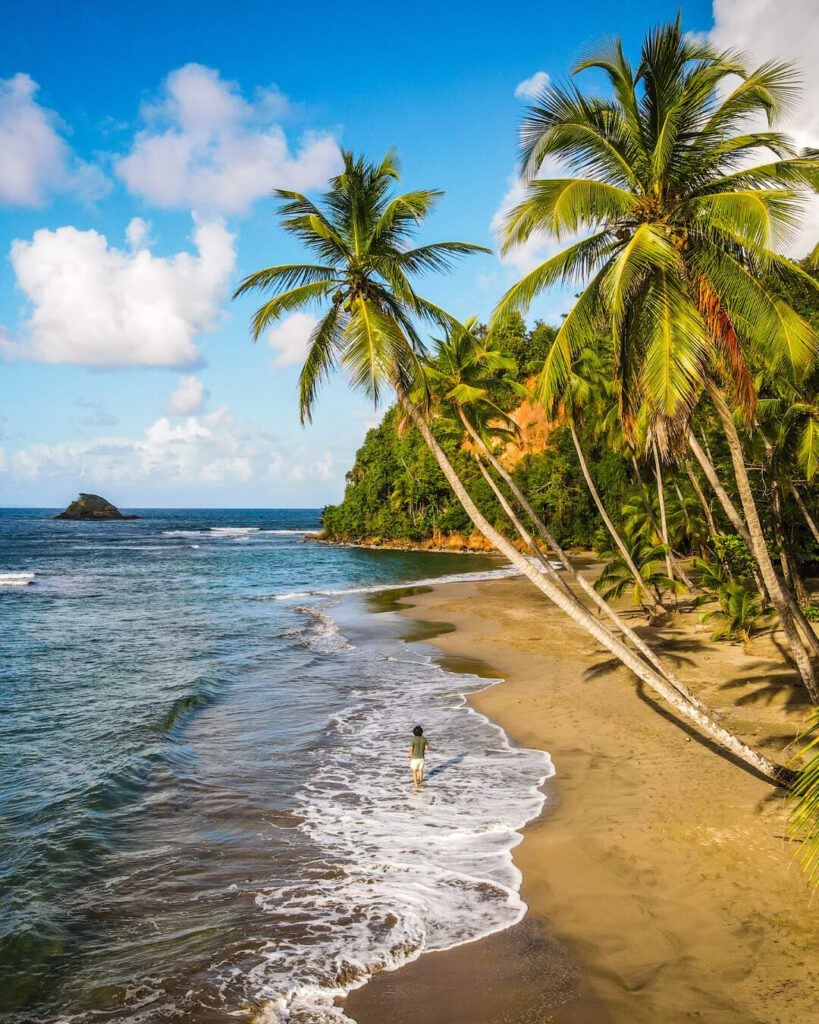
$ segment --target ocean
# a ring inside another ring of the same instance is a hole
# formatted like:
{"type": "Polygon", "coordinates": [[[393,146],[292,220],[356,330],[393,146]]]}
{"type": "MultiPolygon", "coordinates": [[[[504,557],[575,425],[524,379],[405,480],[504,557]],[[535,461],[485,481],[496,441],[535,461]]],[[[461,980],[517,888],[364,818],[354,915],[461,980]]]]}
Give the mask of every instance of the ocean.
{"type": "Polygon", "coordinates": [[[317,510],[138,510],[141,520],[79,524],[52,520],[53,510],[0,510],[0,1020],[13,1024],[260,1021],[317,1024],[348,1021],[338,999],[376,972],[513,925],[525,912],[511,855],[523,825],[542,811],[541,783],[554,771],[547,754],[511,746],[502,730],[469,708],[464,695],[488,685],[487,678],[447,671],[384,601],[390,591],[424,583],[512,574],[483,556],[383,551],[316,545],[303,539],[320,525],[317,510]],[[413,792],[406,763],[409,733],[420,722],[431,745],[425,789],[413,792]]]}

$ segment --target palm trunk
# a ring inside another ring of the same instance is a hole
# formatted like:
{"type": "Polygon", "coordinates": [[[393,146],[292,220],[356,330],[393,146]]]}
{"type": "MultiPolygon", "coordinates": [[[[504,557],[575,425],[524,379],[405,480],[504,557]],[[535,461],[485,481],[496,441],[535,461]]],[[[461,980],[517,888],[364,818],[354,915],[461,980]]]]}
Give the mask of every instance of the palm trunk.
{"type": "Polygon", "coordinates": [[[719,501],[732,526],[745,542],[751,549],[751,537],[743,520],[721,483],[714,467],[700,445],[693,432],[689,432],[688,438],[690,447],[719,501]]]}
{"type": "Polygon", "coordinates": [[[786,584],[793,593],[801,611],[809,604],[809,598],[799,571],[798,563],[786,534],[782,512],[782,490],[779,480],[775,478],[772,483],[773,499],[773,516],[775,535],[779,549],[780,563],[784,580],[786,584]]]}
{"type": "Polygon", "coordinates": [[[813,703],[819,705],[819,686],[809,657],[800,639],[789,602],[777,576],[768,551],[746,468],[740,437],[730,411],[720,391],[712,381],[706,379],[706,387],[725,430],[751,545],[766,588],[778,615],[796,666],[813,703]]]}
{"type": "MultiPolygon", "coordinates": [[[[623,619],[578,571],[526,498],[512,477],[499,461],[474,428],[460,408],[459,415],[470,437],[506,484],[545,542],[574,581],[600,611],[608,617],[626,638],[630,640],[651,665],[687,700],[700,710],[707,711],[707,706],[694,694],[685,685],[679,678],[623,619]]],[[[518,531],[519,535],[530,546],[534,546],[528,534],[503,498],[498,487],[481,465],[482,473],[518,531]]],[[[561,583],[569,590],[563,578],[558,576],[561,583]]]]}
{"type": "Polygon", "coordinates": [[[791,490],[798,506],[817,544],[819,544],[819,528],[809,512],[795,484],[791,481],[791,490]]]}
{"type": "Polygon", "coordinates": [[[519,536],[543,567],[544,571],[551,576],[574,598],[568,586],[556,571],[518,517],[502,492],[487,470],[480,456],[476,453],[475,460],[482,475],[492,491],[505,514],[512,524],[519,536]]]}
{"type": "Polygon", "coordinates": [[[663,481],[658,450],[656,445],[652,445],[654,458],[655,474],[658,492],[658,498],[660,511],[661,529],[661,535],[665,550],[665,556],[667,572],[669,579],[675,579],[671,560],[670,547],[668,535],[663,481]]]}
{"type": "MultiPolygon", "coordinates": [[[[687,574],[678,560],[676,555],[671,551],[670,556],[676,573],[688,589],[692,590],[695,586],[693,582],[687,574]]],[[[690,531],[691,525],[691,518],[685,506],[685,500],[682,492],[676,480],[672,480],[675,492],[680,503],[680,507],[686,523],[690,531]]],[[[680,554],[680,558],[685,557],[680,554]]]]}
{"type": "Polygon", "coordinates": [[[789,587],[793,588],[793,582],[791,574],[791,569],[785,548],[785,540],[784,531],[781,514],[781,504],[778,485],[774,480],[773,487],[773,510],[774,532],[779,551],[780,564],[784,581],[789,587]]]}
{"type": "MultiPolygon", "coordinates": [[[[689,444],[707,479],[711,485],[729,521],[753,555],[754,551],[750,534],[742,518],[721,483],[712,462],[702,449],[693,432],[689,432],[688,438],[689,444]]],[[[756,558],[754,556],[752,569],[756,586],[759,593],[764,602],[769,602],[770,598],[756,558]]]]}
{"type": "MultiPolygon", "coordinates": [[[[570,421],[569,427],[585,481],[599,513],[607,529],[630,572],[645,594],[649,595],[649,589],[646,583],[614,525],[607,513],[589,471],[575,428],[574,423],[570,421]]],[[[659,595],[656,595],[655,606],[655,614],[665,614],[666,610],[660,602],[659,595]]]]}
{"type": "Polygon", "coordinates": [[[706,499],[689,459],[685,458],[684,463],[687,474],[694,490],[702,506],[711,535],[714,539],[717,535],[717,527],[709,504],[706,499]]]}
{"type": "Polygon", "coordinates": [[[719,724],[709,713],[701,711],[686,700],[663,678],[605,628],[588,609],[571,599],[552,578],[542,573],[498,531],[489,522],[478,508],[434,436],[425,418],[398,381],[393,381],[397,396],[410,419],[417,428],[444,475],[475,527],[542,593],[594,639],[608,650],[652,690],[686,718],[693,722],[712,740],[779,785],[786,785],[794,778],[791,771],[769,760],[719,724]]]}

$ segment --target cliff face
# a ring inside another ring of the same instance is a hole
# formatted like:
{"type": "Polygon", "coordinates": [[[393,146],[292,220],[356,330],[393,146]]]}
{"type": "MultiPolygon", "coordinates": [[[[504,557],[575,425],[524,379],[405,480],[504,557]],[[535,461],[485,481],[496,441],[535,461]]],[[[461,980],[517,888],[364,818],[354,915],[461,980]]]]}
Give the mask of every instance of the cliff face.
{"type": "Polygon", "coordinates": [[[55,519],[89,521],[122,520],[129,520],[138,519],[138,516],[122,514],[113,504],[100,496],[81,492],[78,498],[74,501],[61,513],[54,517],[55,519]]]}

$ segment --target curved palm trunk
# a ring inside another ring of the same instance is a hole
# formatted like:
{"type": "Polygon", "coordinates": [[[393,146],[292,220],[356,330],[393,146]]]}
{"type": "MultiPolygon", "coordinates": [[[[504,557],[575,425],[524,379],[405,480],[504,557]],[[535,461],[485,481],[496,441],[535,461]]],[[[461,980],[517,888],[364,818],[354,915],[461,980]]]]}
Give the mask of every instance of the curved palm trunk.
{"type": "MultiPolygon", "coordinates": [[[[669,560],[674,573],[669,573],[670,578],[677,575],[689,589],[693,589],[693,585],[690,579],[685,573],[669,546],[667,550],[667,568],[669,560]]],[[[657,535],[662,538],[667,534],[666,530],[664,535],[662,527],[658,528],[650,505],[646,499],[646,509],[653,527],[657,535]]],[[[648,492],[643,482],[637,461],[633,454],[631,459],[635,472],[638,483],[643,494],[647,494],[648,492]]],[[[687,512],[682,508],[687,520],[688,519],[687,512]]]]}
{"type": "Polygon", "coordinates": [[[817,544],[819,544],[819,528],[809,512],[794,482],[790,481],[791,490],[798,506],[817,544]]]}
{"type": "Polygon", "coordinates": [[[491,476],[479,455],[475,453],[475,461],[482,475],[492,491],[501,507],[522,540],[541,564],[545,573],[553,578],[564,590],[573,601],[577,602],[576,596],[572,593],[565,580],[559,575],[514,511],[507,499],[491,476]]]}
{"type": "MultiPolygon", "coordinates": [[[[680,508],[684,517],[687,526],[690,533],[692,523],[691,518],[686,507],[683,493],[677,481],[672,480],[675,492],[680,503],[680,508]]],[[[682,580],[689,589],[695,588],[693,582],[687,575],[680,564],[674,558],[674,563],[682,580]]]]}
{"type": "Polygon", "coordinates": [[[706,499],[689,459],[685,458],[684,461],[685,468],[689,479],[703,509],[712,538],[717,536],[717,527],[709,504],[706,499]]]}
{"type": "Polygon", "coordinates": [[[723,486],[710,459],[703,450],[693,432],[689,432],[688,437],[689,445],[719,501],[732,526],[745,542],[749,548],[752,548],[751,537],[743,520],[723,486]]]}
{"type": "MultiPolygon", "coordinates": [[[[537,529],[539,534],[573,580],[599,610],[609,618],[620,631],[640,652],[653,667],[687,700],[701,710],[707,711],[706,705],[686,687],[682,681],[621,617],[581,574],[575,567],[509,473],[474,428],[460,407],[458,413],[467,433],[508,487],[520,506],[537,529]]],[[[501,501],[498,489],[487,473],[483,474],[501,501]]],[[[518,520],[510,510],[510,518],[516,525],[518,520]]],[[[526,531],[519,530],[520,535],[525,539],[526,531]]],[[[562,577],[557,578],[569,589],[562,577]]]]}
{"type": "Polygon", "coordinates": [[[809,657],[800,639],[789,602],[774,568],[768,551],[746,468],[740,437],[728,406],[716,385],[707,378],[706,387],[726,433],[738,488],[753,552],[772,602],[777,612],[796,666],[813,703],[819,705],[819,686],[809,657]]]}
{"type": "Polygon", "coordinates": [[[498,531],[489,522],[481,512],[464,486],[420,411],[411,400],[399,382],[393,381],[397,396],[410,419],[417,428],[448,482],[476,528],[545,596],[634,673],[639,679],[683,716],[693,722],[712,740],[779,785],[787,785],[794,776],[790,770],[776,764],[751,748],[731,732],[723,727],[709,714],[691,705],[661,676],[647,665],[630,649],[610,633],[590,611],[570,598],[553,579],[542,573],[498,531]]]}
{"type": "MultiPolygon", "coordinates": [[[[689,445],[719,501],[729,521],[754,556],[752,570],[757,589],[764,602],[769,602],[770,598],[756,559],[750,534],[743,520],[721,482],[712,463],[700,445],[693,432],[688,433],[689,445]]],[[[715,530],[714,537],[718,536],[715,530]]]]}
{"type": "Polygon", "coordinates": [[[665,550],[665,557],[668,577],[673,580],[675,577],[672,565],[668,533],[663,481],[658,450],[656,445],[652,445],[654,458],[655,476],[657,485],[661,524],[661,535],[665,550]]]}
{"type": "MultiPolygon", "coordinates": [[[[634,578],[645,594],[649,595],[649,589],[642,575],[633,560],[623,541],[606,511],[588,468],[573,422],[569,421],[569,427],[585,481],[599,513],[623,560],[634,578]]],[[[655,595],[655,614],[665,614],[666,610],[660,602],[659,595],[655,595]]]]}
{"type": "Polygon", "coordinates": [[[775,478],[772,483],[774,523],[776,540],[779,548],[780,563],[784,580],[789,589],[793,592],[800,610],[803,614],[810,601],[805,585],[799,570],[798,562],[791,543],[786,535],[782,510],[782,489],[779,481],[775,478]]]}

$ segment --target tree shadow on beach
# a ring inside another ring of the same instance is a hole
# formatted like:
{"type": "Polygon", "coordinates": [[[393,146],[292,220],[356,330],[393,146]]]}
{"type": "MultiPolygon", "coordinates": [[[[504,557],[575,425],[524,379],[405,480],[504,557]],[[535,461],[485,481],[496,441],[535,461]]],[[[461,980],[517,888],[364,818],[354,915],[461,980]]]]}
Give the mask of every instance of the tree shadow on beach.
{"type": "MultiPolygon", "coordinates": [[[[682,652],[697,650],[700,646],[696,643],[690,643],[682,639],[677,641],[673,638],[663,639],[660,652],[677,667],[684,665],[695,665],[695,660],[682,652]]],[[[623,662],[618,657],[606,657],[587,667],[583,673],[583,679],[592,680],[610,675],[624,668],[623,662]]],[[[601,653],[605,653],[604,649],[600,648],[601,653]]]]}
{"type": "Polygon", "coordinates": [[[746,762],[712,741],[685,720],[678,716],[669,708],[665,707],[647,691],[642,681],[635,681],[635,691],[639,699],[651,707],[659,715],[669,722],[675,725],[690,738],[721,758],[727,761],[748,774],[770,785],[772,781],[746,762]]]}
{"type": "Polygon", "coordinates": [[[735,704],[740,707],[761,704],[771,705],[775,702],[788,709],[797,709],[803,705],[806,711],[810,706],[804,686],[794,681],[794,672],[781,672],[777,674],[770,673],[763,679],[733,679],[721,684],[720,690],[731,690],[748,686],[748,691],[735,698],[735,704]]]}

